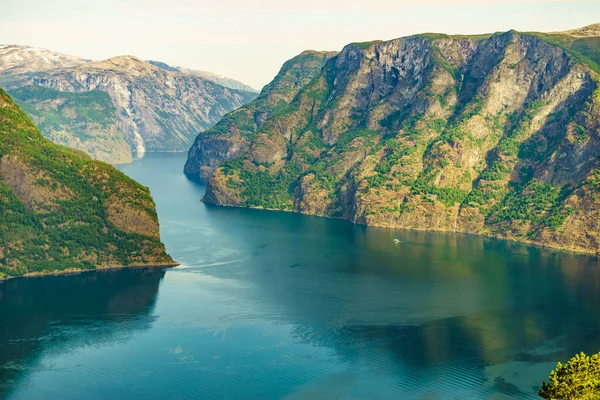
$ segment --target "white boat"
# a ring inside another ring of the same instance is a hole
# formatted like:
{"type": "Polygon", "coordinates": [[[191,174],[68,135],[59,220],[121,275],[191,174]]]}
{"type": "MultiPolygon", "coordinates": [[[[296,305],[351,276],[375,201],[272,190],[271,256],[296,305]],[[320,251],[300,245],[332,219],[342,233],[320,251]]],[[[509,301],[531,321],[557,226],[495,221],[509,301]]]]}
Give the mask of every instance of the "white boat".
{"type": "Polygon", "coordinates": [[[397,239],[394,239],[394,242],[397,243],[401,243],[401,241],[397,239]]]}

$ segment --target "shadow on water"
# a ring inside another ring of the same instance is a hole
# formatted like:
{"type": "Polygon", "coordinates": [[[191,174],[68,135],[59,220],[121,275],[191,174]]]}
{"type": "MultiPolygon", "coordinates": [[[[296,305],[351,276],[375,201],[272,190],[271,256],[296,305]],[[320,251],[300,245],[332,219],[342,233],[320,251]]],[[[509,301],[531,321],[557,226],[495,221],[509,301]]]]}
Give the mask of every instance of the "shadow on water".
{"type": "Polygon", "coordinates": [[[20,278],[0,282],[0,368],[0,397],[4,397],[26,377],[29,369],[35,369],[36,360],[44,355],[72,350],[78,347],[128,340],[140,332],[150,328],[154,320],[152,313],[160,283],[166,273],[163,269],[123,269],[81,273],[76,275],[50,276],[39,278],[20,278]]]}

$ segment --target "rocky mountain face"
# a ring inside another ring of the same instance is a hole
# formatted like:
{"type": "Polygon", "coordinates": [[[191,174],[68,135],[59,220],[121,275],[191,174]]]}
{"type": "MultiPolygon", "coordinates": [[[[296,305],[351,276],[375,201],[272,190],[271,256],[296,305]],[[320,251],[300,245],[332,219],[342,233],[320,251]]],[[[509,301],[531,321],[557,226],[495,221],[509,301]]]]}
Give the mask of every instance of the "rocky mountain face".
{"type": "Polygon", "coordinates": [[[0,89],[0,211],[0,279],[8,277],[28,274],[83,270],[117,266],[170,266],[175,264],[166,253],[159,236],[159,227],[154,203],[148,189],[140,185],[109,165],[92,159],[85,153],[54,144],[43,137],[29,118],[16,106],[8,95],[0,89]]]}
{"type": "Polygon", "coordinates": [[[129,162],[133,157],[142,157],[145,151],[186,151],[196,135],[214,124],[225,114],[254,99],[258,94],[249,91],[226,88],[208,79],[181,71],[169,71],[129,56],[116,57],[105,61],[95,62],[46,50],[22,46],[0,46],[0,85],[7,89],[24,110],[39,126],[43,134],[52,140],[88,152],[93,158],[113,163],[129,162]],[[106,92],[113,105],[108,105],[99,92],[106,92]],[[86,104],[87,110],[76,106],[78,102],[86,104]]]}
{"type": "Polygon", "coordinates": [[[196,76],[213,82],[227,88],[258,93],[257,90],[239,81],[217,74],[210,72],[186,68],[178,66],[171,66],[163,62],[158,61],[148,60],[147,62],[162,69],[173,72],[179,72],[188,75],[196,76]]]}
{"type": "Polygon", "coordinates": [[[327,60],[333,57],[336,53],[307,51],[285,63],[279,73],[271,83],[265,87],[258,98],[253,102],[225,116],[216,126],[197,137],[189,152],[184,172],[191,176],[197,176],[204,181],[208,179],[216,167],[226,161],[244,154],[248,149],[253,138],[259,130],[263,128],[265,122],[282,110],[288,107],[300,90],[320,74],[327,60]]]}
{"type": "Polygon", "coordinates": [[[325,55],[306,78],[298,81],[281,102],[269,102],[264,106],[265,91],[256,101],[224,117],[215,127],[198,136],[190,151],[186,172],[209,180],[204,202],[222,205],[277,209],[350,220],[356,223],[383,227],[477,233],[595,254],[600,250],[600,230],[597,223],[600,210],[600,37],[588,34],[592,27],[571,33],[553,34],[511,32],[477,36],[419,35],[383,42],[349,44],[338,55],[325,55]]]}
{"type": "Polygon", "coordinates": [[[85,92],[93,90],[104,91],[110,95],[117,110],[117,114],[126,138],[133,148],[135,155],[139,157],[147,151],[182,151],[188,149],[195,136],[215,123],[226,113],[241,106],[255,97],[252,93],[228,89],[200,78],[167,71],[130,56],[122,56],[103,61],[86,64],[71,68],[50,71],[38,74],[33,79],[33,84],[60,91],[75,92],[85,92]]]}

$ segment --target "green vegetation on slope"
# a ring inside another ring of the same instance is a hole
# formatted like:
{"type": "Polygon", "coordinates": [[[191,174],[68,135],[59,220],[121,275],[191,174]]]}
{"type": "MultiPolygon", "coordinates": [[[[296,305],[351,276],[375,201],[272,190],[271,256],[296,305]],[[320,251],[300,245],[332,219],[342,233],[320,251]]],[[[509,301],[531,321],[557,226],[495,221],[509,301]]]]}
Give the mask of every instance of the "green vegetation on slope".
{"type": "Polygon", "coordinates": [[[243,195],[245,199],[243,205],[247,207],[257,207],[278,210],[291,210],[292,190],[291,184],[296,180],[300,172],[299,165],[291,163],[287,164],[283,170],[278,174],[274,175],[266,170],[260,170],[256,172],[251,172],[244,168],[242,159],[238,158],[229,161],[223,165],[223,171],[228,178],[235,175],[241,180],[242,185],[238,184],[236,179],[228,179],[228,185],[234,188],[243,186],[243,195]]]}
{"type": "MultiPolygon", "coordinates": [[[[40,111],[40,116],[44,117],[42,126],[56,130],[60,129],[65,119],[70,118],[68,114],[73,114],[72,118],[76,118],[83,122],[93,122],[98,124],[104,128],[108,128],[116,122],[116,110],[109,95],[105,92],[99,91],[92,91],[80,93],[68,92],[63,92],[52,89],[34,85],[32,85],[9,91],[8,94],[14,99],[16,103],[26,114],[30,111],[35,114],[36,110],[35,103],[50,101],[57,103],[57,110],[61,113],[51,113],[46,109],[40,111]]],[[[73,132],[78,136],[82,134],[78,132],[73,132]]],[[[88,139],[83,134],[81,139],[88,139]]]]}
{"type": "Polygon", "coordinates": [[[233,129],[242,135],[251,138],[260,129],[262,124],[258,123],[256,119],[257,115],[263,114],[267,117],[279,116],[295,111],[288,106],[299,90],[312,80],[314,76],[320,72],[324,62],[327,58],[325,53],[307,51],[286,62],[272,82],[265,86],[258,98],[249,104],[231,112],[225,115],[219,123],[201,135],[216,135],[229,133],[233,129]]]}
{"type": "Polygon", "coordinates": [[[436,33],[430,32],[432,33],[424,33],[415,35],[416,37],[420,37],[425,38],[431,40],[446,39],[469,40],[483,40],[488,39],[495,34],[486,34],[464,35],[452,35],[440,33],[436,33]]]}
{"type": "Polygon", "coordinates": [[[79,270],[99,267],[141,264],[167,264],[172,263],[158,237],[158,224],[153,201],[148,190],[107,164],[92,160],[84,153],[54,144],[42,137],[33,123],[12,101],[4,91],[0,90],[0,218],[0,276],[17,276],[33,272],[41,273],[71,269],[79,270]]]}
{"type": "Polygon", "coordinates": [[[80,93],[63,92],[39,86],[32,85],[13,90],[8,92],[20,109],[32,119],[44,136],[56,143],[84,151],[99,160],[114,163],[123,163],[131,161],[131,150],[121,130],[117,117],[115,108],[110,97],[106,92],[98,91],[92,91],[80,93]]]}

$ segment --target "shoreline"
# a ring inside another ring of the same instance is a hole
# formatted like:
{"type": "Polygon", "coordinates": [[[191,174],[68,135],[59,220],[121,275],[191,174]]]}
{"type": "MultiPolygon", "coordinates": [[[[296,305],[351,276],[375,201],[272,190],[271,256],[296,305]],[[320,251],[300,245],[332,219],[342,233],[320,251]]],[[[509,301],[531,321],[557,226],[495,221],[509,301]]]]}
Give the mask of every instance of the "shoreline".
{"type": "Polygon", "coordinates": [[[8,276],[0,277],[0,283],[8,280],[22,278],[34,278],[52,276],[73,275],[88,272],[99,272],[108,270],[129,269],[134,269],[136,268],[141,269],[148,268],[167,269],[174,268],[180,265],[179,263],[173,262],[174,263],[156,264],[137,264],[125,266],[116,266],[98,267],[94,269],[85,270],[81,269],[67,269],[58,271],[38,272],[31,272],[23,275],[15,276],[8,276]]]}
{"type": "Polygon", "coordinates": [[[498,235],[472,232],[456,230],[452,231],[448,230],[413,228],[392,227],[383,225],[370,224],[366,224],[352,221],[347,219],[321,215],[299,212],[292,210],[284,210],[259,207],[250,207],[231,205],[216,204],[212,202],[205,202],[203,197],[201,201],[205,204],[216,207],[235,208],[253,210],[281,212],[314,217],[347,222],[353,225],[379,229],[421,232],[461,234],[487,238],[521,244],[543,249],[568,253],[573,255],[597,257],[600,257],[600,251],[588,250],[581,248],[573,248],[569,247],[553,246],[529,240],[522,240],[498,235]]]}

